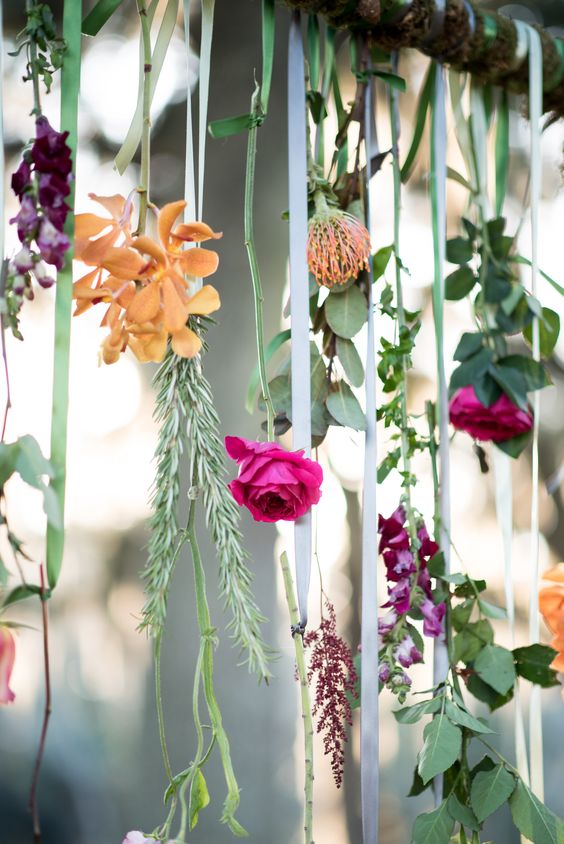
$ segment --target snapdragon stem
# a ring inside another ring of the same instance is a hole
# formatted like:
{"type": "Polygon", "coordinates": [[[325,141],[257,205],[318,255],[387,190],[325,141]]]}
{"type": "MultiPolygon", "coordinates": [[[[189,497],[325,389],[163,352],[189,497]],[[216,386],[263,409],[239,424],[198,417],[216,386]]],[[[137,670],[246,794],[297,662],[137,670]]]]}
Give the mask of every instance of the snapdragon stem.
{"type": "Polygon", "coordinates": [[[147,211],[149,202],[150,174],[150,144],[151,122],[150,114],[151,104],[151,85],[152,57],[150,35],[150,23],[145,0],[137,0],[137,8],[141,25],[144,68],[142,114],[143,124],[142,128],[141,151],[140,184],[138,190],[140,197],[139,217],[136,235],[144,234],[146,226],[147,211]]]}
{"type": "MultiPolygon", "coordinates": [[[[399,256],[399,237],[401,206],[401,171],[399,159],[399,113],[396,89],[389,87],[391,126],[394,209],[394,247],[396,294],[396,304],[399,330],[406,325],[401,276],[402,271],[399,256]]],[[[407,392],[408,362],[407,356],[403,356],[402,361],[403,378],[400,388],[401,413],[402,419],[400,440],[402,461],[405,477],[404,481],[406,506],[410,539],[415,549],[418,545],[417,532],[411,498],[411,464],[407,431],[409,426],[409,420],[407,404],[407,392]]]]}
{"type": "MultiPolygon", "coordinates": [[[[253,121],[248,134],[244,202],[244,235],[250,270],[253,292],[255,315],[256,338],[259,372],[262,396],[266,406],[267,418],[267,441],[274,441],[274,420],[275,412],[268,384],[264,346],[263,306],[264,300],[256,251],[254,241],[253,218],[253,205],[258,125],[253,121]]],[[[256,119],[260,114],[260,87],[257,83],[251,99],[251,118],[256,119]]]]}
{"type": "Polygon", "coordinates": [[[286,598],[289,611],[295,650],[296,665],[300,687],[300,694],[304,732],[305,766],[305,777],[304,788],[305,798],[304,821],[304,844],[313,844],[313,784],[314,780],[313,757],[313,723],[303,640],[302,635],[299,631],[299,613],[296,601],[293,581],[286,553],[283,553],[280,559],[286,598]]]}
{"type": "MultiPolygon", "coordinates": [[[[41,114],[40,88],[37,66],[37,45],[33,37],[30,37],[28,56],[32,82],[34,106],[32,113],[37,119],[41,114]]],[[[34,0],[26,0],[26,13],[29,14],[34,5],[34,0]]]]}
{"type": "Polygon", "coordinates": [[[41,844],[41,831],[37,799],[37,791],[41,767],[45,748],[48,726],[52,710],[49,649],[49,631],[47,602],[48,598],[45,583],[44,565],[40,565],[40,595],[42,619],[44,662],[45,694],[45,700],[43,720],[38,748],[35,761],[28,803],[32,817],[34,844],[41,844]]]}

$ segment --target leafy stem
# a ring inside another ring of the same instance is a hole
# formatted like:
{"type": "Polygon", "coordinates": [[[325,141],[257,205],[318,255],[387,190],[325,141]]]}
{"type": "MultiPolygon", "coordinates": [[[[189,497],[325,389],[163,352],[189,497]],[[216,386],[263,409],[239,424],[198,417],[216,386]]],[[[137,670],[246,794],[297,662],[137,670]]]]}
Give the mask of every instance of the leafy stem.
{"type": "Polygon", "coordinates": [[[139,219],[136,233],[141,234],[145,233],[147,212],[149,201],[150,173],[150,143],[151,121],[150,115],[151,101],[151,84],[152,58],[150,34],[150,23],[145,0],[137,0],[137,9],[140,20],[142,35],[144,71],[143,84],[141,154],[140,183],[138,190],[140,197],[139,219]]]}
{"type": "Polygon", "coordinates": [[[32,817],[34,844],[41,844],[41,831],[37,799],[37,791],[42,761],[44,755],[48,726],[52,710],[49,649],[49,628],[47,603],[48,599],[48,591],[45,584],[44,564],[40,564],[40,597],[42,616],[43,646],[44,658],[45,700],[43,720],[38,748],[35,761],[28,804],[32,817]]]}
{"type": "MultiPolygon", "coordinates": [[[[28,43],[28,67],[30,76],[32,81],[34,106],[32,113],[37,117],[41,115],[41,106],[39,80],[38,58],[37,49],[37,44],[34,37],[30,37],[28,43]]],[[[28,16],[33,12],[35,4],[35,0],[26,0],[26,12],[28,16]]]]}
{"type": "Polygon", "coordinates": [[[274,408],[267,377],[264,347],[263,304],[264,300],[256,251],[254,242],[253,221],[253,204],[256,158],[258,121],[261,114],[260,95],[260,87],[257,82],[251,100],[251,117],[252,123],[248,135],[244,203],[244,235],[253,289],[257,351],[261,390],[267,413],[267,441],[274,441],[274,408]]]}
{"type": "Polygon", "coordinates": [[[286,553],[283,553],[280,559],[286,598],[290,617],[292,634],[294,642],[297,672],[300,685],[300,695],[304,733],[305,782],[304,787],[305,798],[304,821],[304,844],[313,844],[313,782],[314,778],[313,767],[313,722],[303,640],[299,625],[299,613],[296,601],[293,581],[286,553]]]}

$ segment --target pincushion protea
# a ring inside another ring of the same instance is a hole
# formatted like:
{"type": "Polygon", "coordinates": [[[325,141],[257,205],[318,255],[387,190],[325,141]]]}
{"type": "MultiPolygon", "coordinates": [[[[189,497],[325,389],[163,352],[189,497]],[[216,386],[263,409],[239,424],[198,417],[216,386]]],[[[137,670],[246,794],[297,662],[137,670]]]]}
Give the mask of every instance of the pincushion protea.
{"type": "Polygon", "coordinates": [[[354,216],[328,204],[322,192],[318,191],[315,196],[316,211],[309,222],[307,249],[308,268],[319,284],[330,288],[345,283],[351,278],[356,278],[361,270],[368,267],[371,246],[369,233],[365,226],[354,216]]]}

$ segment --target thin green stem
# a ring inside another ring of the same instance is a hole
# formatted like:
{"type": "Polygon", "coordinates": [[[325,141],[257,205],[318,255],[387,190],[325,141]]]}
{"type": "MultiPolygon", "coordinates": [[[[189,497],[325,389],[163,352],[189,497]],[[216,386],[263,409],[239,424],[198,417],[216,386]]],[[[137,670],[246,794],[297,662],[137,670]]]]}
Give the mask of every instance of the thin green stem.
{"type": "MultiPolygon", "coordinates": [[[[264,300],[256,251],[254,242],[253,219],[253,205],[258,126],[255,120],[249,130],[248,137],[244,202],[244,235],[250,270],[253,289],[256,333],[256,341],[261,390],[267,413],[267,440],[274,441],[274,407],[268,383],[264,350],[263,304],[264,300]]],[[[251,99],[251,118],[257,118],[260,114],[260,87],[257,83],[251,99]]]]}
{"type": "MultiPolygon", "coordinates": [[[[37,44],[32,36],[29,40],[28,58],[31,75],[33,90],[34,107],[32,113],[37,117],[41,115],[40,86],[37,65],[37,44]]],[[[26,0],[26,11],[28,16],[35,4],[34,0],[26,0]]]]}
{"type": "Polygon", "coordinates": [[[521,776],[517,768],[516,768],[510,763],[486,740],[479,735],[475,737],[495,755],[496,755],[499,760],[515,774],[515,776],[520,778],[521,776]]]}
{"type": "MultiPolygon", "coordinates": [[[[195,529],[196,500],[191,501],[186,535],[191,548],[193,562],[197,620],[203,648],[202,653],[202,672],[204,695],[214,736],[218,745],[228,792],[224,803],[222,821],[227,823],[233,833],[244,836],[245,832],[234,816],[240,801],[240,795],[231,760],[229,741],[222,723],[222,716],[215,696],[213,684],[213,652],[215,640],[215,631],[212,627],[205,587],[205,575],[195,529]]],[[[198,478],[194,470],[192,481],[193,488],[197,488],[198,478]]]]}
{"type": "Polygon", "coordinates": [[[152,56],[150,34],[150,23],[145,0],[137,0],[137,8],[141,24],[142,36],[144,69],[143,92],[143,123],[141,143],[141,153],[140,184],[138,190],[140,197],[139,219],[136,233],[141,234],[145,233],[148,204],[149,200],[150,176],[150,145],[151,123],[150,111],[151,107],[151,86],[152,56]]]}
{"type": "Polygon", "coordinates": [[[154,653],[155,673],[155,693],[158,727],[159,737],[164,767],[170,784],[175,792],[176,791],[168,750],[166,739],[162,697],[161,672],[162,629],[159,629],[155,639],[154,653]]]}
{"type": "Polygon", "coordinates": [[[300,693],[304,735],[305,781],[304,786],[305,799],[304,816],[304,844],[313,844],[313,783],[314,779],[313,760],[313,722],[303,641],[302,635],[299,631],[299,613],[296,601],[293,581],[286,553],[283,553],[280,559],[284,583],[285,592],[291,623],[295,649],[296,664],[300,686],[300,693]]]}
{"type": "MultiPolygon", "coordinates": [[[[394,206],[394,248],[396,291],[396,305],[399,330],[406,325],[401,275],[402,270],[399,255],[399,244],[401,205],[401,170],[399,158],[399,113],[396,90],[390,86],[390,104],[394,206]]],[[[409,365],[408,358],[404,356],[402,362],[403,377],[400,387],[400,404],[402,420],[401,429],[401,450],[402,462],[405,475],[405,497],[409,532],[412,543],[417,547],[417,532],[411,498],[411,462],[409,452],[408,432],[409,422],[407,403],[407,381],[409,365]]]]}

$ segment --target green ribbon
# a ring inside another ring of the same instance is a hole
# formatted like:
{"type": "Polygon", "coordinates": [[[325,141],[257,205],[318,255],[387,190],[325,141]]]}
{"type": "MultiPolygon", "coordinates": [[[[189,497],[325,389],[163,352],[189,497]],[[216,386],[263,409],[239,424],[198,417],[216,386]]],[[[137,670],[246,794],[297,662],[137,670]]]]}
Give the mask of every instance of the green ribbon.
{"type": "MultiPolygon", "coordinates": [[[[70,181],[71,192],[67,200],[70,210],[65,223],[65,231],[72,245],[65,255],[65,266],[58,274],[56,288],[55,311],[55,329],[50,460],[56,473],[50,485],[55,493],[61,514],[64,514],[66,477],[70,341],[72,297],[72,268],[74,233],[75,178],[70,181]]],[[[76,174],[78,102],[80,79],[81,26],[82,0],[65,0],[63,16],[63,36],[67,45],[61,75],[61,129],[69,132],[67,143],[70,148],[74,174],[76,174]]],[[[50,589],[56,585],[62,565],[64,545],[64,526],[58,528],[49,522],[47,530],[46,556],[48,581],[50,589]]]]}

